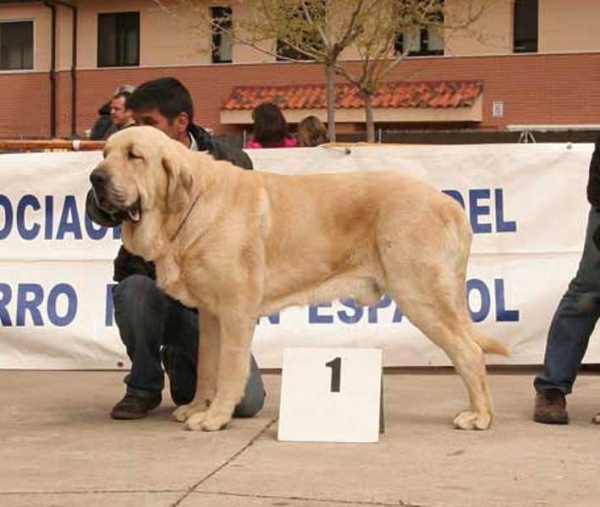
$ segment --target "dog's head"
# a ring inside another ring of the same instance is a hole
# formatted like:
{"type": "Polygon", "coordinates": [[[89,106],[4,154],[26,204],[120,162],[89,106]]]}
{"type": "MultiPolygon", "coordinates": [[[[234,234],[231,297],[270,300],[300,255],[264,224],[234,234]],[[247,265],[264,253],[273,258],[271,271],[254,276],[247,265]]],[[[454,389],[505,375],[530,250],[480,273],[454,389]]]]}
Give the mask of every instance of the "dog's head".
{"type": "Polygon", "coordinates": [[[98,206],[109,214],[133,225],[137,225],[143,221],[145,214],[152,212],[173,213],[180,211],[189,198],[189,192],[192,185],[192,177],[188,165],[189,151],[181,144],[154,127],[139,126],[126,129],[114,134],[107,140],[104,150],[104,158],[92,172],[90,176],[94,195],[98,206]]]}

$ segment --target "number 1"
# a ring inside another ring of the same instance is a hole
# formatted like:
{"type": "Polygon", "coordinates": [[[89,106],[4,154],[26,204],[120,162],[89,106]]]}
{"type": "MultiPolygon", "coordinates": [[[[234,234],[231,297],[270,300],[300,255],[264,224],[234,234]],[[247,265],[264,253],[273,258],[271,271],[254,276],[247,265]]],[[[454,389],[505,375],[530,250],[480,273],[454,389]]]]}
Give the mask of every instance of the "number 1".
{"type": "Polygon", "coordinates": [[[341,357],[337,357],[326,364],[326,367],[330,367],[332,371],[331,380],[331,386],[330,388],[331,392],[340,392],[341,367],[341,357]]]}

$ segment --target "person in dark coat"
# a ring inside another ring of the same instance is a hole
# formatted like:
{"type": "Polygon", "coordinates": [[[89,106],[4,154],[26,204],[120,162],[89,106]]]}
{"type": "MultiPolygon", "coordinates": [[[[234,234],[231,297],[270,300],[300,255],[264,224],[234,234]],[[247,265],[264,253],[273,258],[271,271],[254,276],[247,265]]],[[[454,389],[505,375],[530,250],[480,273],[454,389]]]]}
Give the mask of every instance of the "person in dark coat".
{"type": "MultiPolygon", "coordinates": [[[[588,345],[590,337],[600,316],[600,306],[596,301],[600,292],[600,251],[594,243],[600,244],[600,137],[595,144],[595,148],[590,162],[587,189],[587,199],[590,205],[583,252],[576,275],[571,281],[556,310],[548,333],[543,370],[534,380],[536,395],[533,421],[545,424],[568,424],[569,418],[566,406],[566,395],[570,394],[588,345]]],[[[592,422],[600,425],[600,412],[593,417],[592,422]]]]}
{"type": "MultiPolygon", "coordinates": [[[[165,371],[168,375],[172,400],[178,405],[191,403],[196,389],[198,342],[198,310],[186,307],[166,294],[157,286],[154,264],[134,255],[121,246],[114,263],[114,280],[118,283],[113,292],[115,319],[132,365],[131,370],[125,378],[126,394],[112,409],[111,417],[115,419],[141,419],[161,404],[165,371]]],[[[127,108],[131,110],[137,125],[154,126],[191,149],[210,153],[216,159],[229,161],[243,169],[252,169],[252,161],[243,150],[215,139],[203,128],[193,123],[193,103],[188,90],[176,78],[166,77],[146,82],[137,87],[127,100],[127,108]]],[[[250,417],[257,413],[264,404],[265,393],[261,376],[255,360],[251,357],[250,373],[244,397],[233,412],[236,417],[250,417]]],[[[109,214],[100,208],[91,189],[87,196],[86,210],[92,221],[104,226],[113,227],[119,225],[125,217],[109,214]]]]}
{"type": "Polygon", "coordinates": [[[111,102],[109,101],[101,106],[98,110],[98,114],[99,116],[92,127],[90,134],[89,139],[94,140],[103,140],[107,139],[109,135],[116,131],[116,127],[113,123],[111,116],[111,102]]]}

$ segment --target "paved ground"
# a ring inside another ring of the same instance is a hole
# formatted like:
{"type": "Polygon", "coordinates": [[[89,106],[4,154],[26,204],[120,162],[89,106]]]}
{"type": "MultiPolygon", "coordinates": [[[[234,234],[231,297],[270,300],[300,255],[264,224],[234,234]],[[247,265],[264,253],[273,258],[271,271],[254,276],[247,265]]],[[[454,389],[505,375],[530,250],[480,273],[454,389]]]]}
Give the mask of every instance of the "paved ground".
{"type": "Polygon", "coordinates": [[[465,393],[459,379],[453,374],[389,374],[385,376],[386,432],[377,444],[315,444],[280,442],[276,439],[280,376],[267,374],[268,404],[258,418],[234,421],[229,429],[216,433],[189,432],[170,420],[171,403],[165,403],[152,417],[136,422],[110,421],[107,411],[122,394],[121,372],[29,372],[1,371],[0,384],[0,505],[10,507],[86,506],[203,507],[331,507],[388,506],[451,507],[596,507],[600,501],[600,427],[588,423],[600,405],[600,376],[580,375],[574,394],[569,400],[572,424],[559,428],[531,423],[532,395],[531,374],[492,374],[491,379],[498,415],[492,430],[485,432],[462,432],[451,428],[451,416],[465,404],[465,393]]]}

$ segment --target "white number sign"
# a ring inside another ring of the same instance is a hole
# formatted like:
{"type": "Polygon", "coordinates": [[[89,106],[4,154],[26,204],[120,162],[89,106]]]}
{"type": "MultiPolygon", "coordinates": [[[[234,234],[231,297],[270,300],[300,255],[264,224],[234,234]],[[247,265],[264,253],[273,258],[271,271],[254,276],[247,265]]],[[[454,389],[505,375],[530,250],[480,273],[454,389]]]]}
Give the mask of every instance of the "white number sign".
{"type": "Polygon", "coordinates": [[[380,428],[382,372],[382,355],[380,349],[336,348],[289,348],[284,350],[283,361],[278,439],[288,441],[339,442],[369,443],[378,441],[380,428]]]}

